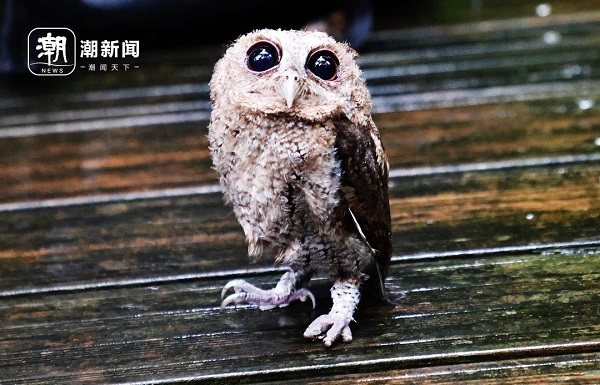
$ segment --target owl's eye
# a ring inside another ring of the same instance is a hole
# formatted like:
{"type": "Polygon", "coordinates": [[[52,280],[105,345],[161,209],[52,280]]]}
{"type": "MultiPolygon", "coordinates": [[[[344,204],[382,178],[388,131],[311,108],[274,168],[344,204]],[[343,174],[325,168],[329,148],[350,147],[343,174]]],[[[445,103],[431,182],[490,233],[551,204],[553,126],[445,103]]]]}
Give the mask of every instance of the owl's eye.
{"type": "Polygon", "coordinates": [[[278,50],[273,44],[266,42],[259,42],[250,48],[247,53],[247,65],[250,70],[257,72],[263,72],[277,65],[280,59],[278,50]]]}
{"type": "Polygon", "coordinates": [[[330,51],[326,50],[320,50],[313,53],[309,58],[306,65],[307,69],[320,78],[329,81],[337,79],[338,71],[339,61],[335,54],[330,51]]]}

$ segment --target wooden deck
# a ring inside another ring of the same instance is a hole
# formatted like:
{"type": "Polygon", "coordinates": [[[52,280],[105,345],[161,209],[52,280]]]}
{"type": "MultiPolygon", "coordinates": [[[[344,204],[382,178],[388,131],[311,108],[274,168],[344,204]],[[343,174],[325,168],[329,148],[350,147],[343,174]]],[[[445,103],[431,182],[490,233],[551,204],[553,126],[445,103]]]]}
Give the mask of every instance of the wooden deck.
{"type": "Polygon", "coordinates": [[[325,279],[312,281],[318,304],[314,313],[306,303],[266,312],[244,307],[219,309],[221,287],[231,278],[242,277],[269,288],[282,274],[267,261],[248,262],[242,230],[221,198],[207,150],[208,80],[221,46],[144,54],[137,72],[84,74],[51,82],[37,79],[0,88],[0,384],[147,383],[387,383],[600,383],[600,48],[600,13],[592,1],[570,1],[546,18],[518,8],[505,19],[376,31],[358,58],[373,95],[375,117],[390,159],[394,254],[388,282],[396,306],[360,306],[353,329],[355,341],[328,349],[301,336],[307,324],[331,305],[325,279]]]}

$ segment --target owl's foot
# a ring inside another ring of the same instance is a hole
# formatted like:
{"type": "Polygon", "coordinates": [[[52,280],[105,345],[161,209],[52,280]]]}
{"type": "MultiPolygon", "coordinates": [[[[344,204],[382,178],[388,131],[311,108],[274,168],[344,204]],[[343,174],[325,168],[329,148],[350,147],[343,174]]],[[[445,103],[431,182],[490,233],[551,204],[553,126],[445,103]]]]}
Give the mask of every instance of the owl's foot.
{"type": "Polygon", "coordinates": [[[343,342],[348,342],[352,341],[352,335],[349,324],[353,319],[353,313],[360,300],[359,283],[353,280],[343,281],[338,280],[334,284],[331,290],[333,302],[333,306],[329,314],[321,315],[310,324],[304,333],[304,337],[313,339],[322,338],[325,347],[329,347],[337,340],[341,338],[343,342]]]}
{"type": "Polygon", "coordinates": [[[298,289],[294,289],[297,282],[295,273],[291,271],[284,274],[274,289],[266,290],[261,289],[243,280],[239,279],[233,280],[227,283],[222,290],[222,299],[229,289],[233,288],[235,292],[224,299],[221,304],[221,310],[231,303],[240,304],[251,304],[256,305],[262,310],[269,310],[278,307],[284,307],[296,300],[303,302],[310,298],[314,310],[316,302],[314,296],[308,289],[302,288],[298,289]]]}
{"type": "Polygon", "coordinates": [[[341,338],[343,342],[352,342],[352,333],[349,325],[352,319],[338,314],[330,314],[321,315],[310,324],[304,333],[304,337],[313,339],[322,338],[325,347],[329,347],[339,338],[341,338]],[[323,335],[324,331],[327,333],[323,335]]]}

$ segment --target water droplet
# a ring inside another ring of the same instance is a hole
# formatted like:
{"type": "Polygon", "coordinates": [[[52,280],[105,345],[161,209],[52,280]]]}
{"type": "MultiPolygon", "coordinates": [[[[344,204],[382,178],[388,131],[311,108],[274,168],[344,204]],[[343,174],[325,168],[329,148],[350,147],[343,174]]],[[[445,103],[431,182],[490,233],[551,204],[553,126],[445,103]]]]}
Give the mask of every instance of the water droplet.
{"type": "Polygon", "coordinates": [[[563,77],[567,78],[568,79],[581,75],[582,71],[582,67],[581,66],[576,64],[577,65],[574,65],[563,68],[562,73],[563,77]]]}
{"type": "Polygon", "coordinates": [[[526,215],[526,219],[529,220],[533,220],[535,216],[533,213],[529,213],[526,215]]]}
{"type": "Polygon", "coordinates": [[[546,3],[542,3],[537,6],[535,10],[536,14],[541,17],[545,17],[549,16],[552,12],[552,6],[546,3]]]}
{"type": "Polygon", "coordinates": [[[548,31],[543,34],[543,40],[546,44],[551,45],[556,45],[561,39],[561,34],[555,31],[548,31]]]}
{"type": "Polygon", "coordinates": [[[583,99],[578,99],[576,102],[578,106],[581,110],[587,110],[592,108],[593,106],[594,108],[594,102],[592,99],[586,98],[581,98],[583,99]]]}

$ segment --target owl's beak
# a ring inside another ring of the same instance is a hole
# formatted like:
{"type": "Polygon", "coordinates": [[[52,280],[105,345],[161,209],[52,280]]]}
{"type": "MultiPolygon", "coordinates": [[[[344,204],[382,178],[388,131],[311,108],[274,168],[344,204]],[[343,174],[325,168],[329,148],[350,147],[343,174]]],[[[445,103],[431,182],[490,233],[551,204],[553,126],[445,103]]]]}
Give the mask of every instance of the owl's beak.
{"type": "Polygon", "coordinates": [[[300,79],[299,75],[296,71],[292,70],[286,70],[283,75],[283,79],[279,89],[279,94],[286,102],[288,108],[291,108],[295,99],[297,98],[300,93],[300,79]]]}

